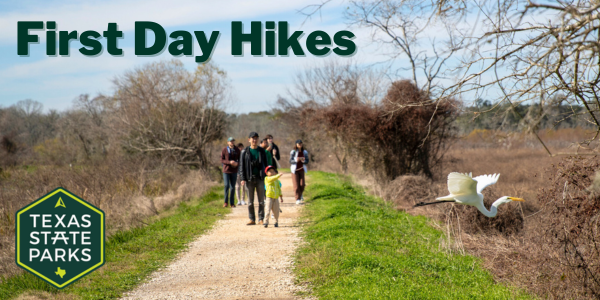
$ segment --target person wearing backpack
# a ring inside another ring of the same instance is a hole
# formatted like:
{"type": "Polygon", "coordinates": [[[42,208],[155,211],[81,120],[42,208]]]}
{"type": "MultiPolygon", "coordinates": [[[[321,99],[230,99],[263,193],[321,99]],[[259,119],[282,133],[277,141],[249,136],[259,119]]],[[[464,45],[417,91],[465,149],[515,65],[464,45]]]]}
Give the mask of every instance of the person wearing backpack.
{"type": "Polygon", "coordinates": [[[265,193],[264,178],[266,177],[265,170],[267,163],[266,151],[258,145],[259,135],[255,132],[251,132],[249,135],[249,141],[250,145],[243,150],[241,154],[238,175],[241,179],[241,184],[248,187],[249,196],[248,208],[250,221],[246,225],[253,225],[257,224],[254,206],[254,195],[257,195],[259,207],[258,208],[258,224],[263,224],[264,216],[264,207],[265,193]]]}
{"type": "Polygon", "coordinates": [[[290,167],[292,175],[292,179],[294,187],[296,202],[296,204],[300,204],[304,202],[303,196],[303,192],[306,186],[305,179],[305,174],[307,171],[307,165],[309,162],[308,152],[304,149],[303,145],[302,140],[298,139],[295,143],[295,147],[290,153],[290,167]]]}

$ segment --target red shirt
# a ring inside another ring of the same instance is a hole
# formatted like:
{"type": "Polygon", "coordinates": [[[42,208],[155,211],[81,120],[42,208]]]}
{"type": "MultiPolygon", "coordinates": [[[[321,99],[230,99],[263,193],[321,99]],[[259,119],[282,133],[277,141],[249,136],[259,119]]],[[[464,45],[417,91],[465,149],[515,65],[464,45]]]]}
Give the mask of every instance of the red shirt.
{"type": "Polygon", "coordinates": [[[239,163],[240,155],[240,150],[236,147],[232,148],[226,147],[222,150],[221,157],[221,161],[223,165],[223,173],[227,173],[229,174],[233,173],[237,173],[238,169],[238,166],[234,167],[228,162],[233,161],[234,161],[239,163]]]}
{"type": "MultiPolygon", "coordinates": [[[[301,160],[296,163],[296,170],[300,170],[304,171],[303,169],[303,165],[304,165],[302,161],[301,160]]],[[[304,156],[304,151],[302,150],[303,151],[298,151],[298,153],[297,157],[299,158],[303,158],[304,156]]]]}

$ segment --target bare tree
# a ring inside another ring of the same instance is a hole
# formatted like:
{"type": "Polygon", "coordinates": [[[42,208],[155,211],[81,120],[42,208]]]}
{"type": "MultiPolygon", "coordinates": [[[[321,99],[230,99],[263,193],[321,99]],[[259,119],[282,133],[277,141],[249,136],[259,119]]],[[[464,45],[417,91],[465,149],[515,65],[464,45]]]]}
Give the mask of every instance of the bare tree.
{"type": "MultiPolygon", "coordinates": [[[[454,70],[457,77],[456,83],[448,87],[443,94],[455,94],[472,92],[481,93],[496,89],[498,100],[508,101],[512,106],[526,102],[536,102],[543,108],[551,104],[556,95],[561,95],[573,104],[585,108],[585,119],[596,128],[596,134],[583,144],[588,144],[597,139],[600,132],[600,123],[597,116],[600,105],[599,97],[600,69],[600,2],[596,0],[561,1],[541,3],[503,0],[505,1],[468,1],[464,11],[484,16],[478,25],[481,29],[477,34],[469,39],[469,53],[463,57],[461,64],[454,70]]],[[[446,5],[440,1],[438,5],[446,5]]]]}
{"type": "MultiPolygon", "coordinates": [[[[301,105],[303,109],[311,108],[312,112],[326,107],[338,105],[355,105],[359,104],[372,107],[384,97],[383,79],[382,74],[365,67],[360,67],[353,63],[342,64],[335,61],[329,61],[322,64],[306,68],[304,72],[297,73],[295,81],[295,90],[290,93],[293,99],[301,105]]],[[[352,137],[323,123],[304,122],[309,127],[325,133],[332,141],[328,148],[332,151],[340,165],[342,173],[347,173],[350,155],[353,148],[348,146],[352,141],[352,137]]],[[[291,106],[283,99],[279,99],[282,106],[291,106]]],[[[313,117],[306,116],[298,116],[299,120],[307,120],[313,117]]],[[[287,107],[289,112],[296,111],[287,107]]],[[[304,110],[297,110],[298,114],[304,110]]]]}
{"type": "MultiPolygon", "coordinates": [[[[500,105],[506,102],[512,114],[519,104],[537,103],[537,117],[533,118],[532,111],[520,116],[526,130],[535,134],[537,119],[553,110],[555,96],[560,95],[572,105],[584,108],[584,114],[574,112],[571,117],[582,117],[597,129],[595,135],[581,144],[588,145],[600,136],[599,100],[600,66],[600,0],[573,0],[561,1],[477,0],[461,1],[439,0],[426,1],[408,0],[376,0],[372,1],[348,1],[350,8],[346,15],[354,24],[372,29],[373,41],[387,47],[381,49],[392,59],[405,59],[407,67],[400,67],[398,71],[408,71],[414,82],[431,95],[434,102],[457,97],[476,99],[484,97],[500,105]]],[[[307,14],[315,14],[327,1],[306,8],[307,14]]]]}
{"type": "Polygon", "coordinates": [[[223,110],[228,99],[229,83],[226,73],[211,63],[198,66],[194,73],[186,70],[180,61],[173,60],[168,62],[152,63],[128,72],[113,81],[116,87],[116,92],[111,98],[112,109],[118,117],[119,123],[116,128],[126,134],[124,141],[126,147],[146,153],[152,153],[164,158],[170,158],[182,165],[191,165],[203,168],[208,168],[207,145],[223,136],[226,124],[225,114],[223,110]]]}
{"type": "Polygon", "coordinates": [[[399,68],[393,72],[395,76],[406,77],[406,73],[410,74],[413,83],[430,95],[435,95],[441,88],[440,83],[447,78],[445,72],[455,54],[464,47],[465,40],[469,27],[460,22],[460,16],[446,14],[436,14],[435,6],[428,1],[412,0],[387,0],[367,1],[349,1],[351,8],[345,14],[352,24],[372,30],[372,41],[380,45],[381,52],[386,53],[392,63],[400,64],[399,68]]]}

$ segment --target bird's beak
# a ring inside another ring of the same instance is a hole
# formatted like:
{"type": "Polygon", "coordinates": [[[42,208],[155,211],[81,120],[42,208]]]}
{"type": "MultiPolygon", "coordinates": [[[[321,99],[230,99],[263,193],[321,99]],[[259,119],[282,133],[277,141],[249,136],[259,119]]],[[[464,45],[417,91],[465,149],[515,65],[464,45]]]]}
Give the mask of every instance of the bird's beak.
{"type": "Polygon", "coordinates": [[[521,198],[511,197],[509,197],[507,198],[513,201],[519,201],[524,202],[525,200],[521,198]]]}

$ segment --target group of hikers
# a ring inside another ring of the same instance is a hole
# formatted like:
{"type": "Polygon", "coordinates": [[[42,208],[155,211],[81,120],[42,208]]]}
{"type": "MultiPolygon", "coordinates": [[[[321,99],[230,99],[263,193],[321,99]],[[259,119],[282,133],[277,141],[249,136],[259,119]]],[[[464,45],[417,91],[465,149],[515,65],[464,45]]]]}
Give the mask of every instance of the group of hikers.
{"type": "MultiPolygon", "coordinates": [[[[274,227],[278,227],[280,208],[279,201],[283,202],[280,178],[283,174],[278,171],[280,167],[279,162],[281,158],[279,148],[274,142],[271,133],[259,142],[259,133],[251,132],[248,137],[249,146],[245,147],[242,143],[236,145],[233,137],[228,138],[226,147],[222,150],[221,161],[223,168],[225,199],[223,207],[242,205],[248,205],[249,221],[247,225],[262,225],[267,229],[269,222],[268,216],[271,212],[275,220],[274,227]],[[254,205],[255,194],[258,199],[258,222],[257,220],[254,205]],[[238,202],[234,205],[236,193],[238,202]],[[248,200],[246,204],[246,194],[248,200]]],[[[306,185],[305,180],[306,166],[309,162],[308,152],[304,149],[302,140],[298,139],[290,154],[290,168],[295,194],[296,204],[303,204],[303,192],[306,185]]]]}

